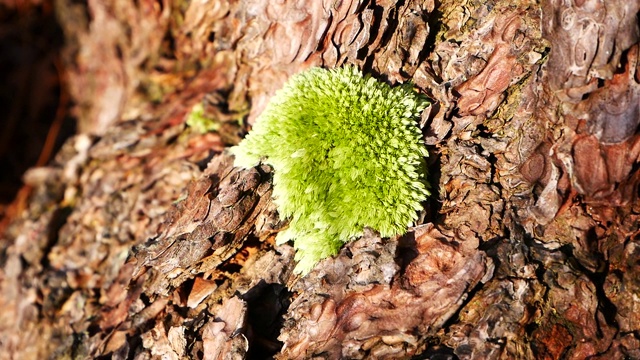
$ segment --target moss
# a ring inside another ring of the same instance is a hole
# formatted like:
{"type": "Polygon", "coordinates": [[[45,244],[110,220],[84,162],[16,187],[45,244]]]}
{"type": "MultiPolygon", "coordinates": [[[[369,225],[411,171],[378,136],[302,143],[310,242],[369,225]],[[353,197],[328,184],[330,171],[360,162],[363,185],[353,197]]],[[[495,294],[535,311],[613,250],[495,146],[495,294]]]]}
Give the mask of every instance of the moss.
{"type": "Polygon", "coordinates": [[[190,127],[195,131],[202,134],[213,131],[217,131],[221,125],[213,119],[207,118],[204,114],[204,109],[202,103],[197,103],[192,109],[187,117],[186,124],[190,127]]]}
{"type": "Polygon", "coordinates": [[[429,101],[415,92],[410,84],[392,87],[360,72],[357,68],[349,66],[330,70],[313,68],[293,76],[285,86],[274,96],[245,139],[230,151],[236,156],[235,165],[248,168],[262,161],[274,167],[274,199],[281,217],[290,219],[289,228],[278,235],[278,243],[294,240],[298,273],[307,273],[319,260],[336,254],[344,243],[361,235],[366,225],[386,237],[404,233],[417,218],[416,212],[429,194],[425,178],[426,173],[425,158],[428,154],[415,121],[429,101]]]}

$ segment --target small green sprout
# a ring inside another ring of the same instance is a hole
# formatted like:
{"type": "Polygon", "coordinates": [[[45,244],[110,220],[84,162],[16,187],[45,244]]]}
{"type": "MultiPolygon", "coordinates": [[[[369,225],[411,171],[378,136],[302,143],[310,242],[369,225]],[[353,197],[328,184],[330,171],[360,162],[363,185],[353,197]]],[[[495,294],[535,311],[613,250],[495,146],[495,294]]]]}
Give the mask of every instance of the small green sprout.
{"type": "Polygon", "coordinates": [[[407,229],[417,218],[416,211],[422,209],[421,203],[430,194],[427,188],[425,158],[428,154],[415,120],[429,102],[413,90],[411,84],[392,87],[369,76],[365,76],[355,67],[348,66],[330,70],[312,68],[291,77],[282,89],[277,92],[256,122],[252,130],[238,146],[232,148],[236,166],[250,168],[263,161],[274,168],[273,195],[281,217],[290,219],[289,228],[278,234],[277,240],[279,244],[294,240],[297,264],[295,272],[307,274],[319,260],[335,255],[344,243],[362,235],[365,225],[377,231],[384,237],[405,233],[407,229]]]}
{"type": "Polygon", "coordinates": [[[190,112],[187,117],[186,124],[190,127],[195,131],[202,134],[213,131],[217,131],[220,127],[219,123],[214,120],[209,118],[204,115],[204,108],[201,101],[194,106],[190,112]]]}

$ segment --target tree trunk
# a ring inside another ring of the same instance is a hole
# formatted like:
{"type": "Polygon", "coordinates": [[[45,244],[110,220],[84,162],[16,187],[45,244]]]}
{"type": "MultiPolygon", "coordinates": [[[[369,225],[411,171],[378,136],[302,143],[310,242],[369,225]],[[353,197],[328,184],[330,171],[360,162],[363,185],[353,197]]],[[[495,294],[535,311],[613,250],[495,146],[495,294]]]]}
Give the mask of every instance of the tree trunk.
{"type": "Polygon", "coordinates": [[[0,259],[0,357],[10,359],[74,358],[170,359],[310,358],[533,359],[640,359],[640,167],[640,85],[638,1],[440,1],[269,1],[253,0],[170,2],[116,0],[111,2],[56,0],[56,13],[65,34],[64,62],[79,133],[68,140],[48,166],[30,169],[24,178],[31,190],[27,209],[5,226],[0,259]],[[411,81],[435,102],[424,112],[421,123],[429,151],[430,181],[434,195],[426,202],[418,223],[404,235],[384,240],[372,231],[345,246],[338,256],[322,261],[305,278],[293,275],[293,247],[274,243],[275,234],[284,226],[271,199],[271,168],[263,166],[248,170],[236,169],[225,147],[235,144],[289,76],[311,66],[335,67],[351,63],[391,85],[411,81]],[[200,102],[218,130],[202,134],[184,125],[189,111],[200,102]]]}

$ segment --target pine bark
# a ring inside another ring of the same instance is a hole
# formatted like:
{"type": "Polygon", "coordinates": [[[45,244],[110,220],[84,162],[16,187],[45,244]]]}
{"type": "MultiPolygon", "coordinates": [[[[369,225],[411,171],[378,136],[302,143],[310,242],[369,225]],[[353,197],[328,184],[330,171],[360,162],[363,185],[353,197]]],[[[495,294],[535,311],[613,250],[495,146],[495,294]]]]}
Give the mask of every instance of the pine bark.
{"type": "Polygon", "coordinates": [[[225,359],[340,359],[609,359],[640,358],[640,215],[639,188],[640,124],[639,3],[634,1],[423,1],[146,1],[56,1],[56,13],[65,34],[64,62],[79,129],[48,166],[28,170],[24,179],[32,189],[27,209],[4,228],[0,249],[0,358],[225,359]],[[420,121],[430,153],[429,164],[433,196],[425,204],[418,223],[402,236],[384,240],[372,231],[345,246],[338,256],[323,261],[305,278],[293,275],[293,247],[275,244],[274,237],[285,225],[271,199],[271,168],[237,169],[225,148],[238,142],[277,89],[293,74],[312,66],[335,67],[351,63],[389,84],[411,82],[434,101],[420,121]],[[184,125],[187,114],[196,103],[204,103],[206,115],[218,123],[218,131],[201,134],[184,125]]]}

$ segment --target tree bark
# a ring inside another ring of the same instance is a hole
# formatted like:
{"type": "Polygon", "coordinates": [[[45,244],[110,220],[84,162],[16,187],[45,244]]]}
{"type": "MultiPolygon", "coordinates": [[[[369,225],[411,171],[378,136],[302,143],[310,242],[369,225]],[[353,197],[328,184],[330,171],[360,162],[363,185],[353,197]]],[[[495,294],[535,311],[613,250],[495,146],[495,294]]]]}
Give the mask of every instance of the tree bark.
{"type": "Polygon", "coordinates": [[[163,359],[319,358],[538,359],[640,359],[640,215],[639,188],[640,124],[639,3],[635,1],[432,1],[147,1],[79,2],[56,0],[56,12],[66,38],[63,55],[79,133],[68,140],[49,166],[29,169],[24,180],[32,188],[27,210],[9,221],[0,244],[0,357],[10,359],[72,358],[163,359]],[[323,261],[306,277],[295,277],[292,246],[275,246],[274,236],[285,226],[271,198],[271,169],[265,165],[248,170],[236,169],[225,147],[235,144],[289,76],[311,66],[335,67],[351,63],[391,85],[411,81],[435,102],[423,113],[421,124],[429,150],[429,179],[434,195],[425,204],[418,223],[402,236],[384,240],[372,231],[345,246],[337,256],[323,261]],[[202,102],[206,115],[217,122],[218,131],[201,134],[184,125],[189,110],[202,102]]]}

